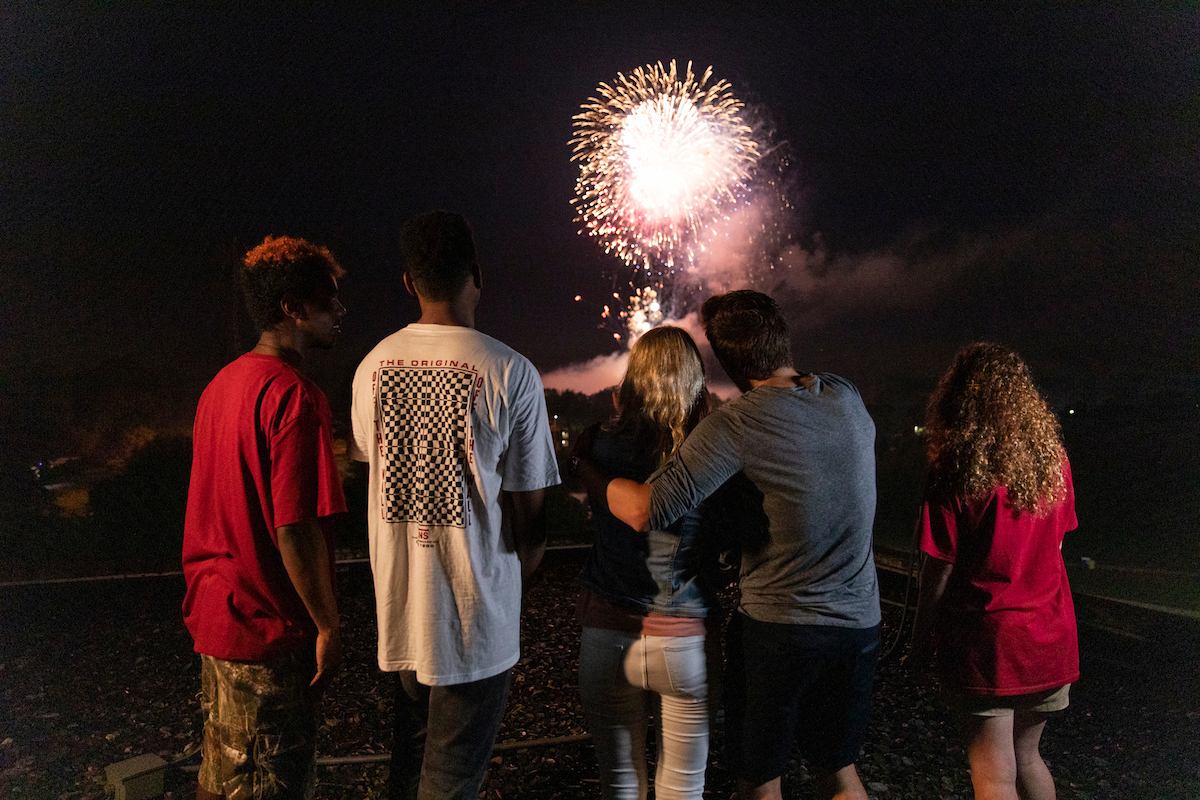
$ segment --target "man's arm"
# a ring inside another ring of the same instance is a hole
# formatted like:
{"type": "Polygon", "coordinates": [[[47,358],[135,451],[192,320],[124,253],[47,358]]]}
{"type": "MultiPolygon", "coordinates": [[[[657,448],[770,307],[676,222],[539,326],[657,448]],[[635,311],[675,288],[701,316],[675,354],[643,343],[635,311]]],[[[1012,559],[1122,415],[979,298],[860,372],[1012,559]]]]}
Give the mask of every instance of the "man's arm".
{"type": "Polygon", "coordinates": [[[649,485],[623,478],[612,478],[587,457],[580,457],[574,472],[586,489],[593,504],[602,511],[606,511],[635,530],[642,531],[649,529],[651,490],[649,485]]]}
{"type": "Polygon", "coordinates": [[[310,684],[315,690],[322,691],[328,686],[341,662],[340,624],[325,540],[320,524],[317,519],[309,519],[295,524],[282,526],[277,531],[279,550],[286,570],[292,583],[317,627],[316,659],[317,673],[310,684]]]}
{"type": "Polygon", "coordinates": [[[511,529],[521,565],[522,586],[526,586],[539,566],[544,555],[547,532],[544,505],[545,489],[538,489],[529,491],[505,492],[508,501],[507,506],[511,513],[511,529]]]}
{"type": "Polygon", "coordinates": [[[639,532],[649,530],[651,495],[651,485],[622,478],[615,478],[609,481],[605,494],[608,506],[612,515],[639,532]]]}

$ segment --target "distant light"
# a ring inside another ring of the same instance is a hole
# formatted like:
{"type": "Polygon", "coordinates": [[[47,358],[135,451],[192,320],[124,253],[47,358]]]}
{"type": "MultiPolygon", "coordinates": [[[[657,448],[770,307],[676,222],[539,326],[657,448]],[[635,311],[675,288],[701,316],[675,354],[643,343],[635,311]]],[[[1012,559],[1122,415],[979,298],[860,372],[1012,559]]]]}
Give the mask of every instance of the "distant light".
{"type": "Polygon", "coordinates": [[[581,295],[577,295],[573,298],[576,302],[581,301],[581,295]]]}
{"type": "Polygon", "coordinates": [[[1068,412],[1069,415],[1073,415],[1075,412],[1075,410],[1073,409],[1069,409],[1068,412]]]}
{"type": "Polygon", "coordinates": [[[617,340],[620,340],[620,334],[614,333],[613,334],[613,338],[617,340]]]}

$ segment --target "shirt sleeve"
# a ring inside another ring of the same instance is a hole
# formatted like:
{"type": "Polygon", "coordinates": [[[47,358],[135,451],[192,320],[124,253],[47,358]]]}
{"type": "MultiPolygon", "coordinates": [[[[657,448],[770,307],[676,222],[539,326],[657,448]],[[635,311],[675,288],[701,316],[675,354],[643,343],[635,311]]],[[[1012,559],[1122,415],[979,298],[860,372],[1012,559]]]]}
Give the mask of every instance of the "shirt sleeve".
{"type": "Polygon", "coordinates": [[[1062,464],[1062,469],[1064,480],[1064,496],[1061,509],[1061,528],[1064,534],[1077,528],[1079,523],[1076,512],[1072,470],[1068,459],[1064,456],[1062,464]]]}
{"type": "Polygon", "coordinates": [[[288,389],[280,401],[278,424],[270,438],[271,484],[273,521],[276,528],[319,517],[320,485],[320,469],[325,460],[320,450],[322,443],[320,417],[313,401],[299,384],[288,389]]]}
{"type": "MultiPolygon", "coordinates": [[[[370,440],[374,435],[374,408],[375,404],[373,379],[368,380],[356,372],[352,387],[351,418],[352,433],[348,447],[348,456],[357,461],[369,462],[370,440]]],[[[365,361],[359,368],[360,372],[367,367],[365,361]]]]}
{"type": "Polygon", "coordinates": [[[509,388],[511,429],[506,450],[503,457],[502,490],[515,492],[536,490],[561,483],[545,402],[544,389],[536,369],[525,358],[520,358],[512,366],[512,384],[509,388]]]}
{"type": "Polygon", "coordinates": [[[706,418],[688,435],[678,454],[651,477],[650,528],[664,529],[707,498],[731,477],[742,469],[742,461],[730,415],[717,411],[706,418]]]}
{"type": "Polygon", "coordinates": [[[940,560],[951,563],[955,562],[957,543],[957,514],[955,509],[943,503],[937,503],[927,499],[922,505],[919,523],[920,548],[923,552],[940,560]]]}

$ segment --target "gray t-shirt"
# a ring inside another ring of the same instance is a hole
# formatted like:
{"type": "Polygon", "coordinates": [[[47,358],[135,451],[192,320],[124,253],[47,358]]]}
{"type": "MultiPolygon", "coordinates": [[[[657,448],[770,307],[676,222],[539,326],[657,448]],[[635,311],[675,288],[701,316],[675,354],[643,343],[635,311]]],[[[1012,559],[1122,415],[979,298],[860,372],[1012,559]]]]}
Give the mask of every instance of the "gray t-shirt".
{"type": "Polygon", "coordinates": [[[765,537],[749,532],[742,536],[741,609],[758,621],[863,628],[880,623],[879,595],[872,549],[872,526],[876,503],[874,448],[875,427],[854,385],[839,376],[823,373],[797,378],[796,389],[760,386],[715,410],[687,437],[678,455],[651,478],[651,528],[662,529],[703,500],[740,469],[763,495],[763,509],[770,523],[765,537]]]}

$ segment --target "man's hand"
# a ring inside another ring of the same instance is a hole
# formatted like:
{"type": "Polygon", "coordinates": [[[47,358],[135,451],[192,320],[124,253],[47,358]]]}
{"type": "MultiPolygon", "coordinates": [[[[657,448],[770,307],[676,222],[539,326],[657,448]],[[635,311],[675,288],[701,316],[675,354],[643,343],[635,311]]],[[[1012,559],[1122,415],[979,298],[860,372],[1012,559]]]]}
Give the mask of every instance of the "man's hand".
{"type": "Polygon", "coordinates": [[[623,478],[613,478],[605,488],[606,503],[611,514],[618,519],[637,531],[649,530],[651,491],[650,485],[623,478]]]}
{"type": "Polygon", "coordinates": [[[318,630],[316,649],[317,672],[311,684],[316,691],[323,691],[332,679],[341,661],[340,623],[333,586],[333,578],[324,535],[319,520],[310,519],[291,525],[281,526],[276,530],[279,550],[284,566],[292,583],[318,630]]]}
{"type": "Polygon", "coordinates": [[[650,486],[632,480],[612,477],[591,460],[590,456],[599,425],[587,429],[577,440],[572,450],[572,462],[574,474],[586,490],[593,508],[601,512],[610,513],[618,519],[638,531],[648,529],[650,510],[650,486]]]}
{"type": "Polygon", "coordinates": [[[310,685],[318,694],[322,694],[329,685],[339,669],[342,661],[342,648],[339,627],[327,632],[318,632],[315,651],[317,671],[310,685]]]}
{"type": "Polygon", "coordinates": [[[530,580],[540,564],[544,554],[547,533],[544,506],[545,489],[540,489],[524,492],[505,492],[502,501],[505,512],[511,514],[510,528],[512,532],[520,564],[523,591],[528,588],[530,580]]]}

